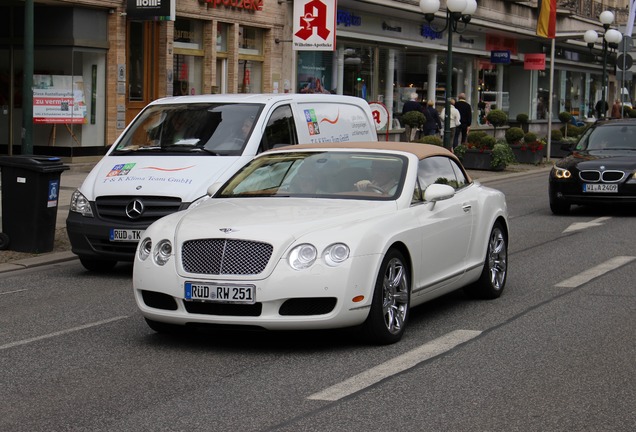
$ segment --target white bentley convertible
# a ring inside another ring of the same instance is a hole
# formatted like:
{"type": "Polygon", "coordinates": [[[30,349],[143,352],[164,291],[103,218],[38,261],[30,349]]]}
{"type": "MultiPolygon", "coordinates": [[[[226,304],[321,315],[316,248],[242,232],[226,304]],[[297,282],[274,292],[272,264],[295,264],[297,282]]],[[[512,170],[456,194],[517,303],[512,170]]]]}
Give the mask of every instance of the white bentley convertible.
{"type": "Polygon", "coordinates": [[[394,343],[403,336],[411,307],[462,287],[480,298],[499,298],[505,286],[507,271],[508,225],[505,195],[471,180],[455,156],[441,147],[422,144],[384,142],[301,145],[274,150],[259,155],[223,185],[211,185],[208,195],[187,210],[164,217],[151,225],[145,232],[137,250],[134,266],[134,292],[137,305],[152,330],[171,331],[186,325],[219,324],[246,328],[281,329],[314,329],[359,326],[375,343],[394,343]]]}

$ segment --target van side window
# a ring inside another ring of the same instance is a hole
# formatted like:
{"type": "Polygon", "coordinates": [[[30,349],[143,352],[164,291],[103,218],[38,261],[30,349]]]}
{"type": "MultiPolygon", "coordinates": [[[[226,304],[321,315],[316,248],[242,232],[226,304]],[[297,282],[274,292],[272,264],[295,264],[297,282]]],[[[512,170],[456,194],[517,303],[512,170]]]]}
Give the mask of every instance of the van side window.
{"type": "Polygon", "coordinates": [[[287,145],[298,144],[298,139],[291,107],[287,104],[276,108],[273,112],[266,126],[265,131],[259,149],[259,153],[266,150],[287,145]]]}

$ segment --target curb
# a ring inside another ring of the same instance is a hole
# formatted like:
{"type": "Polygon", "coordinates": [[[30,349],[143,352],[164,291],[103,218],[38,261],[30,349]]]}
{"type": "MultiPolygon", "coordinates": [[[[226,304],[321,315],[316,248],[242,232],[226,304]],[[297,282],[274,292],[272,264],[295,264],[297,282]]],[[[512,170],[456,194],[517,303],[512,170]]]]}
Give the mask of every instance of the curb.
{"type": "Polygon", "coordinates": [[[69,251],[64,252],[46,253],[39,256],[28,258],[0,264],[0,273],[4,273],[19,270],[27,269],[50,264],[65,262],[78,259],[76,255],[69,251]]]}

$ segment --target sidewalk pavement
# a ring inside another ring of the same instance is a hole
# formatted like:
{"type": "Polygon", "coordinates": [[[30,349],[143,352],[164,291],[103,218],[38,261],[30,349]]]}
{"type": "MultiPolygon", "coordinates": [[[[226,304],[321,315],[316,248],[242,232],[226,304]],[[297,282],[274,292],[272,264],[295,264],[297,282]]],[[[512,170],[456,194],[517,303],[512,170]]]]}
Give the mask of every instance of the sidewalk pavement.
{"type": "MultiPolygon", "coordinates": [[[[65,229],[66,220],[70,206],[70,201],[73,191],[80,186],[94,165],[90,163],[68,164],[69,170],[62,172],[60,182],[60,189],[56,222],[56,230],[65,229]]],[[[550,161],[536,166],[524,164],[508,165],[504,171],[490,171],[468,170],[468,174],[474,179],[483,184],[487,184],[501,180],[534,174],[547,173],[553,165],[550,161]]],[[[12,251],[0,251],[0,273],[72,260],[78,257],[68,250],[40,254],[3,262],[3,254],[8,254],[12,251]]],[[[0,227],[2,227],[2,219],[1,212],[2,204],[0,199],[0,227]]]]}

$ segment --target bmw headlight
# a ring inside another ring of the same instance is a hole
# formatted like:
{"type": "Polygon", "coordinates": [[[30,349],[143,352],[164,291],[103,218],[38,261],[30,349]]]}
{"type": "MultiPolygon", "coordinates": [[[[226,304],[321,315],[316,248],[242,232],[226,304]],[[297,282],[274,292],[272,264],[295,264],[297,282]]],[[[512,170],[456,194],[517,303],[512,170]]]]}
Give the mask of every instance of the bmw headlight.
{"type": "Polygon", "coordinates": [[[569,179],[571,176],[571,172],[567,169],[554,166],[553,169],[554,177],[558,179],[569,179]]]}
{"type": "Polygon", "coordinates": [[[145,260],[149,257],[152,251],[152,241],[150,238],[147,238],[143,239],[139,246],[139,247],[138,251],[140,260],[144,261],[145,260]]]}
{"type": "Polygon", "coordinates": [[[93,213],[91,208],[90,203],[82,193],[77,188],[73,193],[71,198],[70,207],[70,211],[79,213],[83,216],[88,217],[93,217],[93,213]]]}
{"type": "Polygon", "coordinates": [[[309,244],[302,244],[297,246],[291,250],[288,259],[289,265],[296,270],[302,270],[308,268],[313,265],[317,258],[317,250],[313,245],[309,244]]]}
{"type": "Polygon", "coordinates": [[[627,183],[636,183],[636,171],[634,171],[629,178],[628,177],[627,183]]]}
{"type": "Polygon", "coordinates": [[[350,253],[350,249],[346,244],[340,243],[336,243],[331,245],[326,248],[323,254],[323,258],[326,264],[332,267],[334,267],[340,264],[348,259],[350,253]]]}
{"type": "Polygon", "coordinates": [[[172,246],[169,240],[164,239],[157,243],[154,249],[154,260],[157,265],[162,266],[166,264],[172,255],[172,246]]]}

